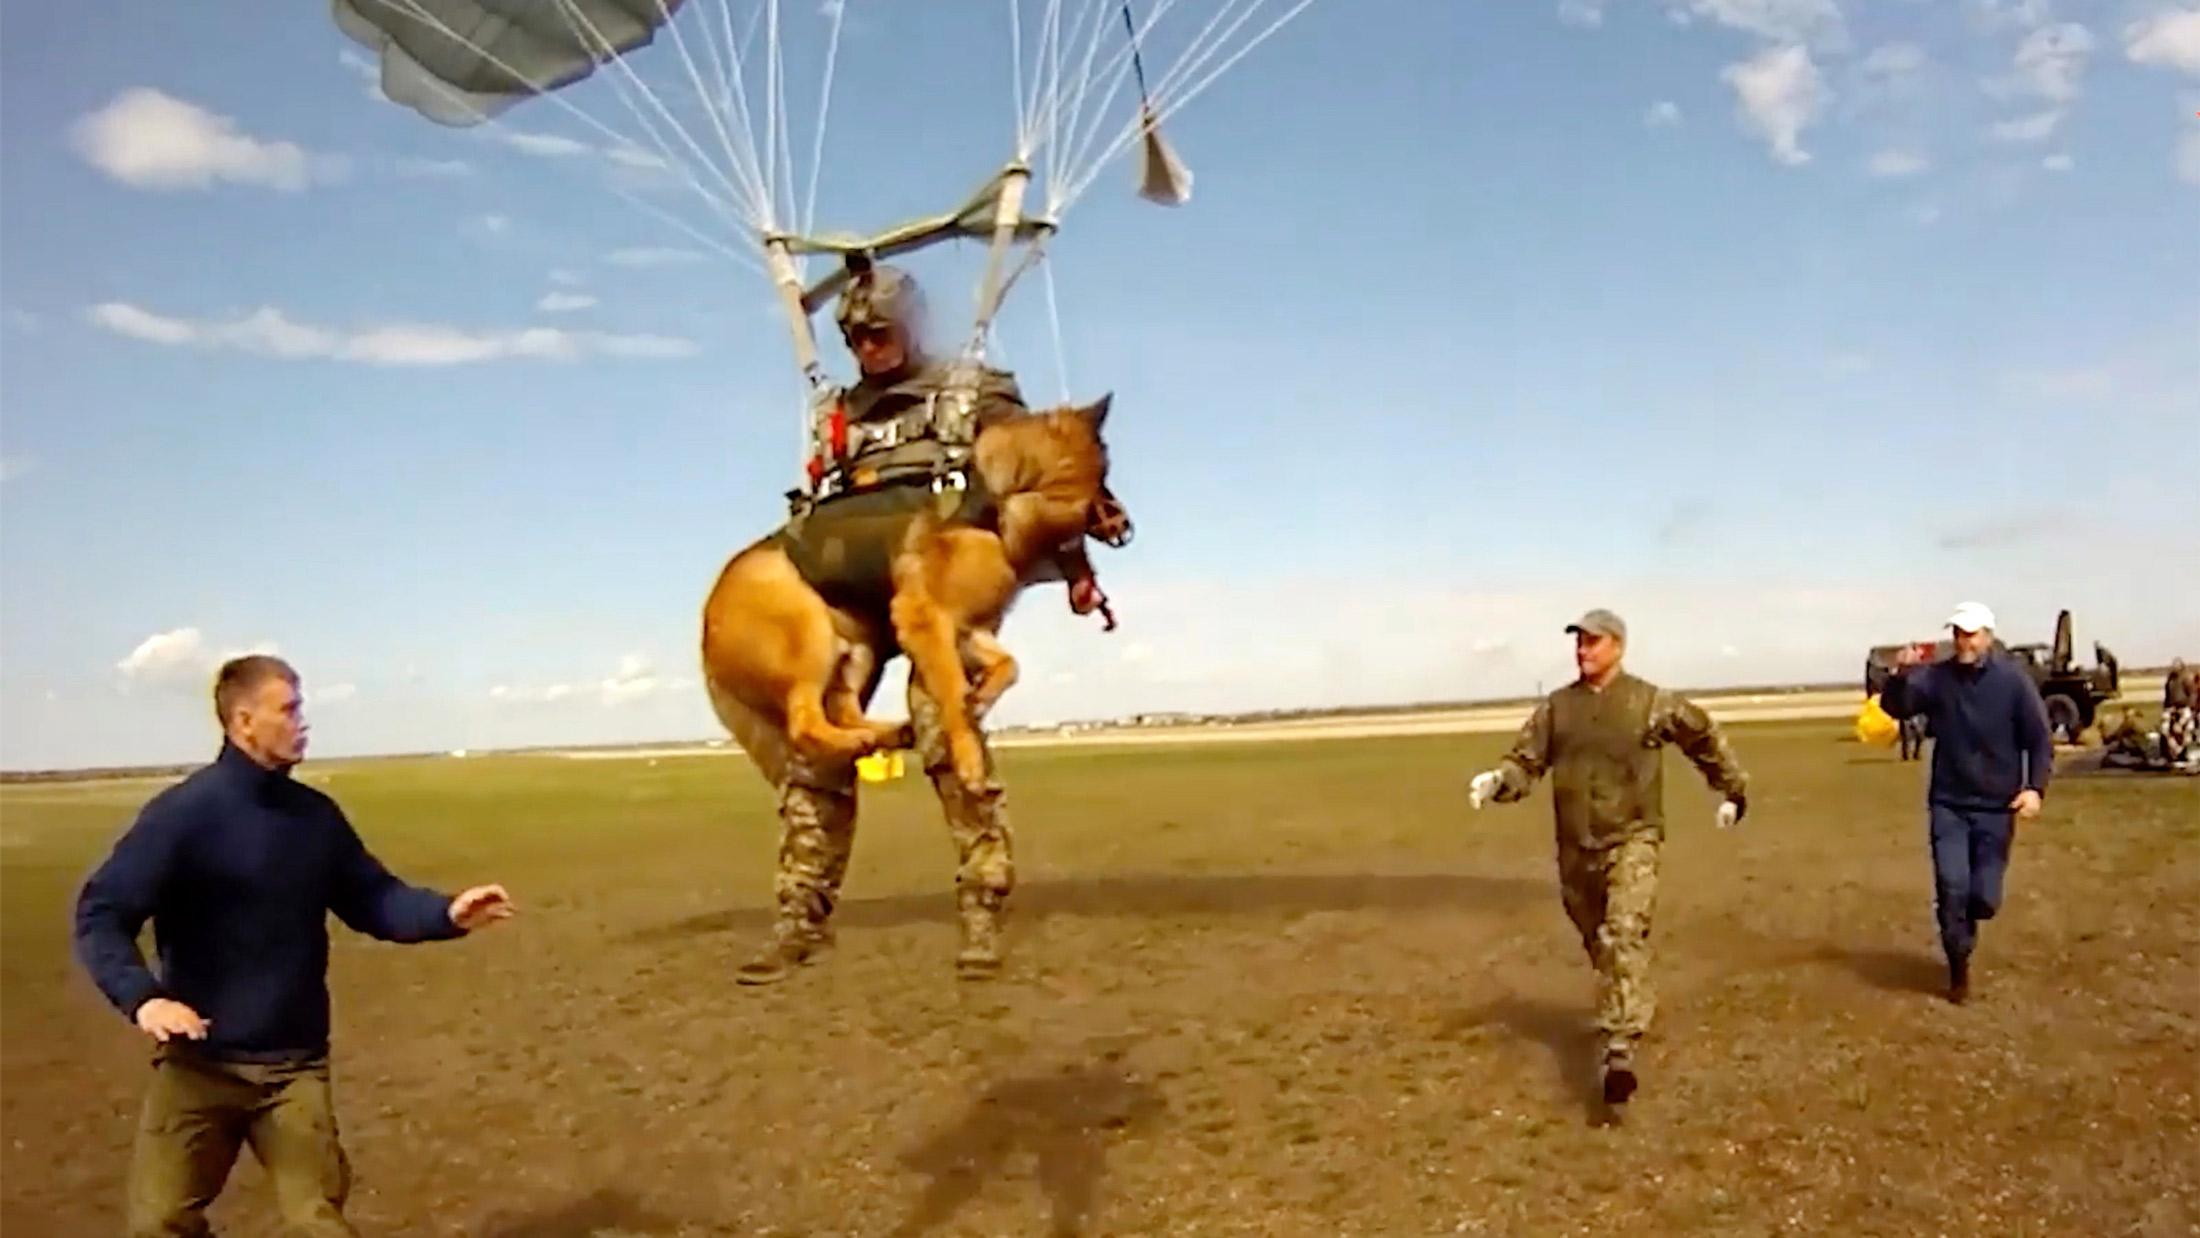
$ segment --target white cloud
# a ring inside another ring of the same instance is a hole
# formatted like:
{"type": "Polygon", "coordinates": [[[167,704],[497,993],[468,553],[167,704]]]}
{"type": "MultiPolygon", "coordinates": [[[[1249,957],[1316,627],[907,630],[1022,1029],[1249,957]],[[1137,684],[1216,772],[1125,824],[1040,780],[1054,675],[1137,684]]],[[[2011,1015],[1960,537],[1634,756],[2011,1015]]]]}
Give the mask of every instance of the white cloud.
{"type": "Polygon", "coordinates": [[[706,256],[697,251],[671,247],[631,247],[612,251],[604,259],[608,264],[631,267],[652,267],[700,262],[706,256]]]}
{"type": "Polygon", "coordinates": [[[628,654],[621,659],[617,673],[601,682],[599,689],[602,702],[607,706],[616,706],[647,697],[666,685],[657,676],[650,660],[642,654],[628,654]]]}
{"type": "Polygon", "coordinates": [[[564,286],[577,286],[584,282],[582,277],[578,273],[564,269],[555,269],[550,271],[547,278],[553,284],[564,286]]]}
{"type": "Polygon", "coordinates": [[[174,684],[186,681],[196,682],[202,677],[209,658],[201,631],[194,626],[156,633],[144,639],[125,657],[114,666],[127,680],[160,684],[174,684]]]}
{"type": "Polygon", "coordinates": [[[1559,0],[1557,12],[1560,21],[1566,24],[1584,28],[1594,28],[1602,25],[1604,0],[1559,0]]]}
{"type": "Polygon", "coordinates": [[[2039,113],[2009,121],[1997,122],[1989,128],[1994,140],[2010,143],[2028,143],[2044,141],[2053,136],[2065,114],[2060,109],[2051,109],[2039,113]]]}
{"type": "Polygon", "coordinates": [[[1682,115],[1678,105],[1671,101],[1658,101],[1645,112],[1644,123],[1652,128],[1676,126],[1682,123],[1682,115]]]}
{"type": "Polygon", "coordinates": [[[1872,157],[1869,163],[1869,171],[1874,177],[1893,178],[1913,176],[1928,170],[1931,165],[1929,159],[1919,152],[1892,149],[1879,152],[1872,157]]]}
{"type": "Polygon", "coordinates": [[[2130,23],[2125,29],[2126,55],[2134,63],[2173,68],[2189,74],[2200,75],[2200,8],[2163,9],[2146,20],[2130,23]]]}
{"type": "Polygon", "coordinates": [[[1846,38],[1842,14],[1836,0],[1668,0],[1668,11],[1703,18],[1780,43],[1818,43],[1839,46],[1846,38]]]}
{"type": "Polygon", "coordinates": [[[665,159],[631,144],[621,144],[602,148],[602,154],[611,161],[629,168],[645,170],[668,170],[671,166],[665,159]]]}
{"type": "Polygon", "coordinates": [[[2068,154],[2058,154],[2046,157],[2042,161],[2042,168],[2048,171],[2058,173],[2068,173],[2074,169],[2074,161],[2068,154]]]}
{"type": "Polygon", "coordinates": [[[2005,393],[2019,397],[2058,402],[2107,400],[2119,390],[2120,380],[2115,367],[2105,365],[2011,371],[2001,377],[2001,386],[2005,393]]]}
{"type": "Polygon", "coordinates": [[[497,684],[488,691],[492,699],[503,703],[543,705],[592,699],[605,708],[625,706],[663,693],[683,691],[694,686],[693,680],[661,678],[649,656],[641,653],[630,653],[621,658],[614,674],[593,682],[560,682],[537,687],[497,684]]]}
{"type": "Polygon", "coordinates": [[[1894,43],[1878,47],[1865,57],[1860,67],[1865,74],[1875,77],[1897,77],[1915,73],[1923,69],[1927,62],[1926,53],[1918,45],[1910,43],[1894,43]]]}
{"type": "Polygon", "coordinates": [[[1740,119],[1766,139],[1777,162],[1791,166],[1807,163],[1812,157],[1800,147],[1800,133],[1820,115],[1830,94],[1807,50],[1798,44],[1769,49],[1746,62],[1729,64],[1720,75],[1736,92],[1740,119]]]}
{"type": "Polygon", "coordinates": [[[598,304],[598,299],[591,295],[567,292],[553,291],[540,298],[536,304],[536,309],[541,312],[550,313],[572,312],[592,308],[598,304]]]}
{"type": "Polygon", "coordinates": [[[507,129],[491,130],[491,137],[525,153],[536,156],[559,158],[583,155],[594,149],[590,145],[571,138],[555,135],[507,129]]]}
{"type": "Polygon", "coordinates": [[[190,324],[155,315],[131,305],[118,303],[104,303],[89,310],[89,317],[96,324],[116,333],[151,342],[173,345],[190,342],[196,333],[190,324]]]}
{"type": "Polygon", "coordinates": [[[668,359],[695,355],[700,349],[688,339],[645,334],[616,334],[537,327],[512,330],[480,330],[440,324],[392,324],[344,331],[298,323],[273,306],[227,322],[165,317],[128,304],[106,303],[87,311],[92,322],[119,334],[162,345],[225,349],[285,359],[319,359],[391,366],[429,366],[467,364],[513,359],[572,361],[593,357],[668,359]]]}
{"type": "Polygon", "coordinates": [[[0,483],[17,480],[34,470],[36,462],[32,458],[17,454],[0,454],[0,483]]]}
{"type": "Polygon", "coordinates": [[[219,181],[298,192],[317,181],[335,180],[345,173],[342,159],[312,155],[292,142],[263,140],[241,133],[233,120],[150,88],[140,87],[124,91],[105,107],[78,120],[71,130],[72,145],[84,159],[113,179],[136,188],[155,190],[206,190],[219,181]]]}
{"type": "Polygon", "coordinates": [[[160,688],[210,688],[214,674],[225,661],[250,653],[279,654],[279,646],[267,641],[213,651],[198,626],[171,629],[148,636],[113,666],[123,678],[125,688],[138,685],[160,688]]]}
{"type": "Polygon", "coordinates": [[[306,694],[309,704],[334,704],[349,701],[357,696],[358,688],[354,682],[339,682],[316,688],[309,685],[306,694]]]}
{"type": "Polygon", "coordinates": [[[2094,37],[2082,26],[2072,22],[2038,28],[2028,34],[2016,51],[2014,62],[2017,83],[2030,93],[2055,103],[2068,105],[2079,97],[2088,59],[2095,46],[2094,37]]]}
{"type": "Polygon", "coordinates": [[[393,161],[392,166],[399,175],[418,178],[453,178],[473,175],[475,170],[471,164],[461,160],[448,160],[413,158],[400,158],[393,161]]]}
{"type": "Polygon", "coordinates": [[[2180,138],[2174,160],[2174,166],[2179,179],[2189,184],[2200,185],[2200,128],[2189,127],[2180,138]]]}
{"type": "Polygon", "coordinates": [[[508,230],[511,222],[509,217],[501,214],[485,214],[480,221],[482,226],[492,234],[501,233],[508,230]]]}
{"type": "Polygon", "coordinates": [[[36,333],[43,325],[43,320],[40,314],[18,308],[11,307],[6,310],[6,321],[11,328],[24,333],[36,333]]]}
{"type": "Polygon", "coordinates": [[[1976,24],[1991,30],[2009,28],[2030,29],[2043,25],[2052,15],[2052,0],[1969,0],[1968,8],[1976,24]]]}

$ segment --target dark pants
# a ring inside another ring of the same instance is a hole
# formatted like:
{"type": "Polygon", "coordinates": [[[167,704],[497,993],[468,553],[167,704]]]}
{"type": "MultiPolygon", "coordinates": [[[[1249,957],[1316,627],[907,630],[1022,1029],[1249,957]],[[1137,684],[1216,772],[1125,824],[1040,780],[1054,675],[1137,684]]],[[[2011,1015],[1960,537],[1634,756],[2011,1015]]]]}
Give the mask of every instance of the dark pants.
{"type": "Polygon", "coordinates": [[[1936,911],[1944,949],[1951,963],[1968,959],[1975,945],[1979,923],[1992,918],[2000,907],[2015,827],[2014,813],[2007,809],[1970,809],[1932,802],[1930,806],[1930,836],[1935,878],[1936,911]]]}
{"type": "Polygon", "coordinates": [[[214,1063],[165,1047],[157,1052],[136,1138],[129,1178],[128,1223],[132,1238],[202,1238],[210,1232],[203,1213],[220,1192],[243,1145],[249,1143],[271,1178],[288,1233],[348,1238],[355,1233],[341,1215],[349,1184],[349,1167],[338,1140],[327,1061],[281,1066],[214,1063]]]}

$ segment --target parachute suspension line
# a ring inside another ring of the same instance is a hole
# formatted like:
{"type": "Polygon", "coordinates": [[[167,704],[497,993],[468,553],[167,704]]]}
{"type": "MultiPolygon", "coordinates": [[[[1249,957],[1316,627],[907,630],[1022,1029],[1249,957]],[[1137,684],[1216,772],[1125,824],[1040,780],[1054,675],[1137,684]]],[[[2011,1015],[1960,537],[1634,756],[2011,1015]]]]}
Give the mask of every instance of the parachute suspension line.
{"type": "Polygon", "coordinates": [[[1012,79],[1014,100],[1017,108],[1018,126],[1016,137],[1016,152],[1019,160],[1027,160],[1031,156],[1034,135],[1032,131],[1030,105],[1024,86],[1023,62],[1024,58],[1020,0],[1006,0],[1010,18],[1012,79]]]}
{"type": "MultiPolygon", "coordinates": [[[[774,38],[771,47],[777,82],[776,86],[778,121],[777,137],[780,165],[775,171],[775,187],[784,197],[784,203],[774,196],[775,224],[782,227],[794,224],[799,190],[793,168],[790,111],[787,105],[787,75],[785,70],[782,39],[778,37],[779,0],[772,0],[774,38]]],[[[798,270],[806,270],[806,258],[797,261],[798,270]]]]}
{"type": "MultiPolygon", "coordinates": [[[[1063,193],[1062,210],[1077,200],[1126,143],[1139,139],[1161,123],[1152,99],[1165,91],[1184,63],[1197,56],[1214,36],[1216,28],[1245,0],[1227,0],[1211,16],[1155,90],[1149,91],[1144,75],[1140,50],[1142,31],[1130,28],[1129,0],[1124,0],[1123,9],[1129,38],[1125,49],[1137,78],[1141,107],[1137,116],[1108,142],[1097,155],[1092,155],[1093,143],[1099,135],[1098,117],[1079,148],[1075,174],[1063,193]]],[[[1143,28],[1150,31],[1169,4],[1158,6],[1143,28]]],[[[1124,80],[1119,70],[1115,85],[1108,97],[1110,103],[1124,80]]],[[[1263,0],[1249,0],[1256,7],[1263,0]]]]}
{"type": "Polygon", "coordinates": [[[1046,124],[1044,146],[1050,153],[1050,164],[1060,144],[1063,94],[1063,70],[1064,66],[1063,41],[1065,6],[1057,0],[1050,15],[1054,18],[1050,43],[1049,85],[1044,110],[1046,124]]]}
{"type": "Polygon", "coordinates": [[[768,204],[760,226],[775,231],[781,227],[778,217],[780,149],[779,140],[782,129],[780,118],[784,96],[781,74],[783,62],[780,54],[779,7],[777,0],[767,0],[765,23],[766,56],[765,73],[765,163],[768,204]]]}
{"type": "Polygon", "coordinates": [[[1048,62],[1047,43],[1050,17],[1057,0],[1050,0],[1049,10],[1041,15],[1029,53],[1025,46],[1021,0],[1006,0],[1010,11],[1012,72],[1016,107],[1016,136],[1014,146],[1014,162],[1028,165],[1045,143],[1040,130],[1043,99],[1045,95],[1048,62]],[[1027,54],[1030,62],[1027,81],[1026,63],[1027,54]]]}
{"type": "MultiPolygon", "coordinates": [[[[749,105],[746,76],[743,69],[742,52],[733,40],[730,13],[730,0],[720,0],[728,47],[728,68],[726,106],[732,111],[742,142],[751,181],[756,186],[751,223],[755,230],[764,230],[769,176],[756,143],[754,113],[749,105]]],[[[759,7],[749,24],[748,38],[751,48],[765,12],[759,7]]]]}
{"type": "Polygon", "coordinates": [[[1189,70],[1201,64],[1247,20],[1264,0],[1227,0],[1212,15],[1184,51],[1163,75],[1155,94],[1165,93],[1189,70]],[[1227,21],[1231,24],[1218,35],[1215,31],[1227,21]],[[1244,14],[1235,13],[1242,4],[1245,8],[1244,14]]]}
{"type": "Polygon", "coordinates": [[[1057,290],[1053,262],[1049,258],[1041,260],[1047,312],[1062,402],[1066,404],[1071,400],[1071,387],[1061,325],[1057,290]]]}
{"type": "MultiPolygon", "coordinates": [[[[606,62],[615,67],[652,107],[693,155],[738,197],[743,191],[694,140],[685,127],[670,112],[652,89],[635,74],[631,66],[573,0],[558,0],[559,10],[575,33],[586,39],[592,39],[604,55],[606,62]]],[[[653,139],[661,141],[654,126],[650,125],[630,99],[620,90],[620,96],[653,139]]],[[[616,78],[610,82],[616,88],[616,78]]]]}
{"type": "Polygon", "coordinates": [[[1057,110],[1058,124],[1049,144],[1048,155],[1047,191],[1050,208],[1067,181],[1068,168],[1064,138],[1075,136],[1092,76],[1092,67],[1106,23],[1109,7],[1101,0],[1087,0],[1091,16],[1083,58],[1075,78],[1075,87],[1069,94],[1066,118],[1057,110]]]}
{"type": "MultiPolygon", "coordinates": [[[[1067,163],[1065,182],[1072,183],[1083,178],[1087,155],[1104,126],[1108,109],[1130,75],[1130,53],[1136,41],[1110,55],[1098,75],[1111,78],[1112,82],[1082,133],[1076,135],[1067,163]]],[[[1176,0],[1160,0],[1147,15],[1136,33],[1142,39],[1174,4],[1176,0]]],[[[1048,205],[1050,213],[1058,215],[1067,208],[1073,197],[1066,186],[1055,189],[1055,195],[1048,205]]],[[[1080,87],[1079,101],[1094,88],[1090,76],[1080,87]]]]}
{"type": "MultiPolygon", "coordinates": [[[[720,109],[710,106],[709,93],[695,60],[689,52],[685,38],[678,25],[674,24],[667,0],[656,0],[656,6],[663,21],[664,27],[672,32],[674,43],[690,81],[697,93],[698,100],[717,133],[728,160],[729,169],[738,173],[742,167],[720,109]]],[[[704,29],[707,38],[709,24],[705,20],[704,29]]]]}
{"type": "MultiPolygon", "coordinates": [[[[631,204],[686,234],[697,242],[759,275],[764,273],[763,267],[753,254],[741,252],[699,230],[690,223],[656,204],[645,200],[614,183],[605,182],[604,187],[631,204]]],[[[498,118],[483,114],[455,93],[439,85],[428,83],[447,102],[458,108],[470,109],[478,121],[492,128],[517,136],[522,132],[507,125],[498,118]]],[[[721,210],[730,215],[734,208],[729,204],[721,204],[721,210]]],[[[708,198],[708,194],[690,178],[689,183],[708,198]]]]}
{"type": "MultiPolygon", "coordinates": [[[[404,16],[445,36],[521,82],[530,81],[527,76],[425,10],[416,0],[392,0],[404,16]]],[[[635,146],[630,137],[613,129],[592,114],[566,100],[556,92],[537,89],[534,95],[554,104],[622,147],[635,146]]],[[[685,164],[673,158],[668,165],[712,209],[712,213],[728,221],[739,218],[737,205],[724,201],[702,185],[685,164]]],[[[652,205],[644,203],[614,186],[617,192],[713,248],[753,267],[753,261],[728,249],[721,243],[704,238],[694,228],[652,205]]],[[[480,121],[516,136],[521,132],[472,106],[469,101],[437,85],[436,89],[457,106],[473,112],[480,121]]]]}
{"type": "MultiPolygon", "coordinates": [[[[1152,123],[1157,127],[1209,88],[1212,84],[1309,6],[1313,0],[1298,0],[1289,9],[1216,67],[1208,72],[1194,85],[1166,98],[1156,113],[1152,123]]],[[[1143,136],[1143,125],[1134,125],[1122,132],[1103,155],[1086,171],[1083,178],[1072,190],[1068,200],[1073,202],[1087,190],[1102,168],[1120,152],[1143,136]]],[[[1211,57],[1215,49],[1211,48],[1203,59],[1211,57]]],[[[1161,90],[1166,94],[1169,86],[1165,84],[1161,90]]]]}
{"type": "MultiPolygon", "coordinates": [[[[659,130],[640,109],[632,95],[616,76],[607,75],[607,84],[645,134],[666,166],[679,168],[692,179],[693,169],[672,151],[659,130]]],[[[591,46],[591,55],[596,49],[611,50],[609,42],[572,0],[558,0],[559,13],[575,36],[591,46]]],[[[711,160],[704,161],[733,194],[734,202],[719,204],[719,209],[731,220],[740,220],[742,189],[726,177],[711,160]]],[[[631,139],[621,138],[623,144],[639,148],[631,139]]]]}
{"type": "Polygon", "coordinates": [[[817,126],[815,131],[809,180],[800,225],[805,234],[814,231],[817,196],[830,108],[836,77],[837,58],[847,0],[838,0],[830,5],[831,29],[820,96],[817,126]]]}
{"type": "Polygon", "coordinates": [[[1169,97],[1163,108],[1164,114],[1172,114],[1213,81],[1231,68],[1246,55],[1259,46],[1307,7],[1311,0],[1300,0],[1201,79],[1196,87],[1180,89],[1182,82],[1194,76],[1216,55],[1235,32],[1253,17],[1264,0],[1254,0],[1252,7],[1195,59],[1189,57],[1174,68],[1157,90],[1157,95],[1169,97]]]}

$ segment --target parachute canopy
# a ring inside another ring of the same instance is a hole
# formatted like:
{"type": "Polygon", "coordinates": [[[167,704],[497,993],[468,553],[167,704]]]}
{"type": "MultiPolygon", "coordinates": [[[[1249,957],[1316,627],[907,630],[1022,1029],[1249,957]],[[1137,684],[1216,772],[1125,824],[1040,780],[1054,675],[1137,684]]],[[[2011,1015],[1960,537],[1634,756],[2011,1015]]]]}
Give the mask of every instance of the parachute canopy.
{"type": "MultiPolygon", "coordinates": [[[[814,393],[826,390],[810,319],[844,284],[852,267],[952,240],[984,241],[986,258],[965,357],[980,360],[1005,295],[1042,257],[1067,211],[1118,157],[1136,150],[1138,196],[1171,207],[1189,199],[1192,173],[1161,136],[1161,126],[1314,0],[1210,0],[1177,38],[1155,25],[1180,0],[992,0],[1007,10],[996,29],[1011,56],[1014,146],[976,193],[951,210],[862,234],[816,229],[817,195],[844,21],[934,21],[935,6],[884,0],[331,0],[336,26],[374,53],[381,92],[388,99],[446,126],[499,125],[503,114],[519,107],[563,114],[593,133],[589,140],[514,130],[504,134],[520,150],[599,155],[619,166],[604,187],[704,246],[765,276],[777,291],[794,336],[796,358],[814,393]],[[824,33],[815,93],[789,78],[785,45],[824,33]],[[809,95],[817,100],[812,125],[796,125],[790,101],[809,95]],[[838,259],[820,280],[808,279],[808,258],[838,259]],[[606,122],[607,102],[623,108],[633,127],[606,122]],[[797,169],[797,142],[809,148],[809,168],[797,169]]],[[[865,69],[865,78],[921,83],[945,75],[983,78],[975,47],[971,63],[943,63],[938,53],[865,69]]],[[[866,39],[869,56],[904,50],[893,38],[866,39]]],[[[1044,267],[1050,321],[1056,314],[1052,267],[1044,267]]]]}
{"type": "Polygon", "coordinates": [[[378,53],[384,96],[439,123],[454,126],[478,125],[527,97],[572,84],[590,75],[600,63],[648,45],[686,0],[333,0],[334,23],[348,36],[378,53]]]}

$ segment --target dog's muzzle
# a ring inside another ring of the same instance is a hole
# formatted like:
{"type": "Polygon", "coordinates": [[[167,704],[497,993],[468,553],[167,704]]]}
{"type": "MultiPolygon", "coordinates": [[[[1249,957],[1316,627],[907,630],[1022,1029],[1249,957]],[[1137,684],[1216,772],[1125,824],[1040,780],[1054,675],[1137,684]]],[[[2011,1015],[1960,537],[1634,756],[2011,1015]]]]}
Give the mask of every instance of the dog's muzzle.
{"type": "Polygon", "coordinates": [[[1089,536],[1113,548],[1123,548],[1133,540],[1135,528],[1125,509],[1111,492],[1104,490],[1094,502],[1090,513],[1087,532],[1089,536]]]}

